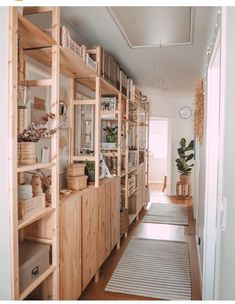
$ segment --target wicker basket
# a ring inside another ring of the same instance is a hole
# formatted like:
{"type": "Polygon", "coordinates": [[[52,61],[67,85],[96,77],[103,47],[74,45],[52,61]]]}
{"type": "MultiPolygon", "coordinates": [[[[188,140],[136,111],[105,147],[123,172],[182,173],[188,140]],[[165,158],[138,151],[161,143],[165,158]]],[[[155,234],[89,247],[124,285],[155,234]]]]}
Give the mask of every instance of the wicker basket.
{"type": "Polygon", "coordinates": [[[120,235],[124,234],[125,233],[128,231],[129,223],[129,218],[128,211],[129,210],[125,209],[120,213],[120,235]]]}
{"type": "Polygon", "coordinates": [[[68,166],[67,167],[67,176],[84,176],[85,172],[85,166],[87,165],[79,163],[75,163],[73,164],[72,164],[68,166]]]}
{"type": "Polygon", "coordinates": [[[36,143],[34,142],[21,142],[19,143],[18,144],[18,163],[22,165],[28,165],[35,164],[36,162],[36,143]]]}
{"type": "Polygon", "coordinates": [[[68,29],[64,26],[61,29],[61,45],[65,48],[77,55],[81,57],[85,62],[86,59],[86,48],[84,45],[80,46],[71,39],[68,29]]]}
{"type": "Polygon", "coordinates": [[[23,219],[39,211],[44,209],[45,207],[45,195],[44,193],[40,195],[32,198],[28,200],[23,200],[19,201],[18,206],[18,217],[19,219],[23,219]]]}
{"type": "Polygon", "coordinates": [[[77,191],[80,190],[81,190],[87,187],[87,178],[89,177],[85,176],[67,176],[68,188],[68,189],[77,191]]]}

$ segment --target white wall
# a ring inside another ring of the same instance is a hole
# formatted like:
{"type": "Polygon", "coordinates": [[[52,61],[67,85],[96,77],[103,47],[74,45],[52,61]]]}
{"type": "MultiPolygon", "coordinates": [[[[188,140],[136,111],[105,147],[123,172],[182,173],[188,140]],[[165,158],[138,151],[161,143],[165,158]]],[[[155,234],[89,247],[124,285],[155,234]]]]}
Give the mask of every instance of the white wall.
{"type": "Polygon", "coordinates": [[[227,10],[227,32],[226,39],[227,43],[226,48],[227,49],[226,56],[226,78],[225,82],[226,86],[225,99],[225,122],[224,145],[224,151],[223,196],[227,198],[227,224],[226,231],[222,232],[221,249],[221,266],[219,272],[220,277],[219,296],[219,300],[235,300],[235,284],[234,286],[235,278],[235,243],[234,239],[235,231],[235,192],[234,181],[235,163],[234,159],[235,151],[235,142],[234,138],[235,122],[234,116],[235,110],[235,89],[234,82],[235,60],[235,38],[234,34],[235,22],[235,8],[230,6],[227,10]]]}
{"type": "Polygon", "coordinates": [[[0,166],[1,170],[0,177],[0,216],[0,242],[1,246],[0,255],[0,300],[7,300],[11,299],[11,289],[10,266],[10,220],[9,216],[10,212],[9,209],[8,182],[9,178],[8,161],[8,37],[9,15],[9,11],[8,7],[1,7],[0,10],[1,30],[0,39],[0,64],[1,68],[0,79],[1,104],[0,119],[0,147],[1,145],[0,154],[0,166]]]}
{"type": "Polygon", "coordinates": [[[162,183],[163,183],[164,179],[165,174],[166,176],[167,168],[167,159],[165,158],[160,158],[150,157],[149,160],[149,182],[162,183]]]}
{"type": "MultiPolygon", "coordinates": [[[[151,101],[150,108],[150,115],[153,117],[169,118],[169,133],[171,137],[171,144],[172,142],[171,151],[171,173],[172,177],[171,180],[171,184],[170,195],[176,195],[176,183],[179,178],[179,174],[176,167],[175,160],[178,156],[177,150],[179,147],[179,142],[182,137],[186,138],[187,142],[194,139],[193,124],[193,116],[189,119],[184,119],[180,118],[178,112],[181,107],[186,105],[191,107],[193,110],[194,101],[194,97],[187,97],[178,98],[180,97],[155,96],[148,95],[151,101]]],[[[192,183],[193,181],[193,175],[192,177],[192,183]]]]}

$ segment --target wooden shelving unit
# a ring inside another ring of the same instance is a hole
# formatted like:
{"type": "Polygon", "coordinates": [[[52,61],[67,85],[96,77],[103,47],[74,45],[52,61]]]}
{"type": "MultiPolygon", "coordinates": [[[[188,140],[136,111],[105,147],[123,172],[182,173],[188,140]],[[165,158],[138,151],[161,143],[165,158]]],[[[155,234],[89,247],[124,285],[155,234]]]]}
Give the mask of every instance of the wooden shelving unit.
{"type": "Polygon", "coordinates": [[[12,245],[11,249],[12,253],[12,273],[13,299],[24,299],[41,284],[43,284],[43,293],[45,299],[59,299],[59,288],[58,267],[59,263],[58,246],[59,242],[58,221],[59,184],[58,143],[58,131],[51,136],[51,158],[52,162],[46,163],[37,163],[30,165],[17,165],[17,128],[18,124],[17,93],[18,83],[23,84],[27,81],[21,78],[17,79],[18,71],[18,65],[17,54],[21,52],[24,54],[30,51],[35,54],[45,49],[51,54],[50,59],[51,75],[50,79],[35,80],[31,79],[26,82],[28,86],[41,87],[50,87],[51,91],[51,98],[50,111],[55,114],[55,118],[51,124],[52,129],[58,126],[59,108],[59,84],[60,48],[59,44],[60,34],[59,22],[60,16],[60,11],[58,7],[48,8],[46,11],[51,13],[52,27],[51,37],[46,34],[24,17],[17,13],[17,8],[12,7],[10,10],[10,41],[9,68],[10,74],[9,89],[11,98],[10,101],[10,111],[12,115],[9,122],[10,134],[12,140],[10,145],[11,189],[11,233],[12,245]],[[35,172],[39,169],[46,169],[50,170],[52,182],[51,195],[51,202],[50,206],[32,214],[21,220],[18,220],[18,176],[23,175],[28,172],[35,172]],[[51,263],[47,269],[24,290],[20,290],[19,251],[20,242],[31,239],[41,242],[46,239],[50,243],[51,263]],[[47,285],[43,283],[47,281],[47,285]]]}
{"type": "MultiPolygon", "coordinates": [[[[50,111],[56,115],[50,127],[54,128],[59,125],[59,77],[60,73],[70,79],[70,121],[71,125],[70,162],[83,162],[90,161],[95,163],[95,184],[84,190],[84,194],[80,194],[83,207],[85,208],[87,200],[93,208],[98,208],[94,203],[95,195],[101,191],[100,205],[105,204],[102,210],[104,219],[95,219],[92,223],[89,217],[89,225],[94,226],[96,230],[95,221],[99,222],[100,228],[105,220],[110,226],[110,218],[106,219],[106,209],[110,207],[111,197],[113,206],[109,212],[117,223],[111,228],[112,244],[109,249],[119,245],[119,213],[120,193],[122,193],[122,205],[129,210],[129,222],[132,223],[145,203],[144,190],[148,182],[148,140],[141,146],[141,138],[148,135],[148,112],[147,101],[143,103],[133,96],[134,87],[131,79],[127,81],[127,94],[123,88],[123,80],[126,76],[124,72],[120,70],[119,80],[120,84],[119,89],[102,77],[101,68],[101,46],[89,51],[95,58],[97,65],[97,70],[93,69],[86,65],[83,59],[60,45],[60,9],[56,7],[29,7],[24,9],[24,16],[18,15],[17,8],[10,8],[10,49],[9,60],[10,82],[9,89],[11,98],[9,104],[11,116],[9,122],[11,141],[9,148],[11,183],[11,222],[12,285],[14,286],[13,299],[24,299],[40,285],[43,291],[43,299],[56,300],[60,298],[59,291],[59,195],[59,148],[58,131],[51,137],[51,161],[47,163],[36,163],[32,165],[17,165],[17,86],[19,82],[26,84],[25,79],[17,79],[18,69],[17,54],[22,49],[25,56],[33,59],[49,68],[52,76],[41,80],[29,79],[27,85],[34,87],[51,88],[51,98],[50,111]],[[52,178],[52,194],[51,205],[23,220],[18,220],[18,178],[20,174],[35,172],[37,170],[50,170],[52,178]],[[19,242],[26,241],[36,241],[50,245],[51,250],[51,266],[23,291],[19,291],[19,242]],[[90,150],[94,153],[87,154],[79,147],[78,133],[82,128],[82,116],[78,116],[81,109],[86,113],[90,112],[86,120],[92,129],[90,150]],[[110,183],[100,178],[100,153],[108,159],[116,159],[116,178],[110,183]],[[52,15],[51,37],[37,27],[27,19],[27,15],[48,13],[49,11],[52,15]],[[101,140],[102,124],[109,126],[117,126],[117,142],[115,147],[102,147],[101,140]],[[116,97],[117,109],[110,111],[101,109],[102,97],[116,97]],[[92,91],[86,99],[78,99],[78,93],[81,86],[92,91]],[[145,112],[144,121],[140,121],[141,112],[145,112]],[[140,152],[144,155],[140,161],[140,152]],[[144,131],[140,135],[140,128],[144,131]],[[132,158],[137,161],[131,163],[132,158]],[[120,179],[122,191],[120,189],[120,179]]],[[[88,208],[86,215],[85,209],[78,211],[82,214],[79,219],[83,224],[83,218],[93,211],[88,208]]],[[[99,267],[107,256],[107,250],[99,263],[99,267]]],[[[96,245],[89,240],[89,248],[96,245]]],[[[105,233],[98,232],[105,238],[105,233]]],[[[102,252],[106,248],[98,248],[102,252]]],[[[87,254],[92,255],[88,248],[87,254]]],[[[95,263],[91,257],[90,262],[95,263]]],[[[76,221],[72,224],[77,225],[76,221]]]]}

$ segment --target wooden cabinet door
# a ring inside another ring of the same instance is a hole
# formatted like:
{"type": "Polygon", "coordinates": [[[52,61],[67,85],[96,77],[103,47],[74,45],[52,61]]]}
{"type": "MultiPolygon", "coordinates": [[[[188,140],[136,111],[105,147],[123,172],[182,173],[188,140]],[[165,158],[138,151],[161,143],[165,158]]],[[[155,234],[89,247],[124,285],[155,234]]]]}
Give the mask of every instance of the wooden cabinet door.
{"type": "Polygon", "coordinates": [[[98,232],[98,204],[97,189],[93,188],[94,189],[90,188],[82,194],[82,290],[86,289],[85,288],[96,273],[98,269],[97,260],[97,252],[98,232]]]}
{"type": "Polygon", "coordinates": [[[110,191],[111,197],[110,195],[111,209],[110,219],[111,223],[111,251],[120,239],[120,186],[120,177],[116,177],[111,180],[110,187],[110,191]]]}
{"type": "Polygon", "coordinates": [[[81,197],[77,195],[73,194],[67,198],[63,200],[63,201],[60,207],[60,218],[59,222],[60,240],[60,300],[74,300],[78,299],[81,293],[81,197]]]}
{"type": "Polygon", "coordinates": [[[110,207],[111,203],[110,196],[110,186],[112,181],[110,180],[106,180],[108,181],[104,181],[98,189],[98,197],[99,203],[98,216],[99,228],[98,244],[97,248],[98,252],[97,253],[97,257],[98,267],[100,267],[106,259],[110,253],[110,220],[110,207]]]}

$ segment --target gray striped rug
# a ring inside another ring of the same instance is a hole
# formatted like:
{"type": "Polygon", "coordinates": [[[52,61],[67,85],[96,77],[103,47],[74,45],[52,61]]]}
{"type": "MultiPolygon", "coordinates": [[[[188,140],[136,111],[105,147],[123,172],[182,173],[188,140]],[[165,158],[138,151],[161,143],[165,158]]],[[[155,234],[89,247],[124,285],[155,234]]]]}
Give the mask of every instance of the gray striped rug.
{"type": "Polygon", "coordinates": [[[132,238],[130,242],[105,289],[105,291],[114,292],[160,299],[167,300],[191,300],[191,282],[189,256],[188,244],[183,242],[146,239],[132,238]]]}
{"type": "Polygon", "coordinates": [[[187,205],[181,204],[156,203],[152,203],[149,210],[147,212],[142,221],[144,223],[154,223],[167,224],[184,225],[188,225],[188,210],[187,205]]]}

